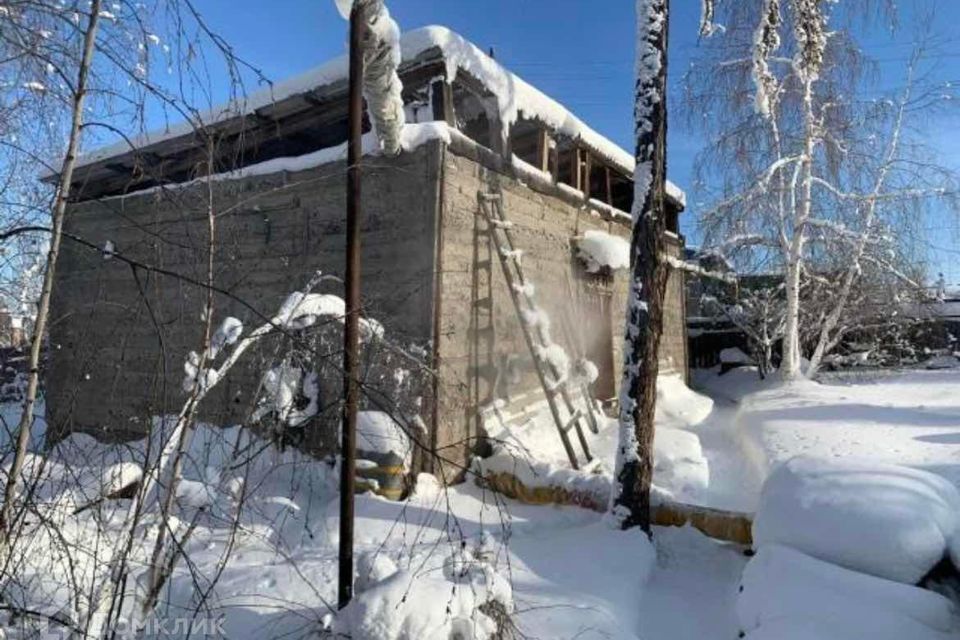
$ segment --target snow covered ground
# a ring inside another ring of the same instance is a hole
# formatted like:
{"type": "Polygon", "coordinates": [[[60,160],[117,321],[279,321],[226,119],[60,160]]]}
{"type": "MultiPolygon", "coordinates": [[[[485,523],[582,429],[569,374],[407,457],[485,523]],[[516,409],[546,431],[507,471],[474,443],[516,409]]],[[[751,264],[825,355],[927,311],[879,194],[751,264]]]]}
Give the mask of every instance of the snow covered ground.
{"type": "MultiPolygon", "coordinates": [[[[484,549],[495,575],[511,586],[515,625],[529,638],[703,638],[707,630],[725,630],[715,637],[732,637],[736,626],[733,605],[735,582],[745,561],[741,549],[712,541],[692,529],[658,530],[654,546],[638,531],[622,532],[612,529],[601,514],[574,507],[541,507],[518,504],[468,483],[443,490],[430,475],[421,475],[411,498],[397,503],[367,493],[356,498],[356,548],[360,612],[353,611],[353,638],[447,638],[456,625],[458,603],[478,586],[450,579],[450,569],[467,549],[484,549]],[[374,579],[392,577],[365,593],[363,585],[370,582],[374,579]],[[423,634],[425,624],[431,625],[435,634],[423,634]]],[[[185,545],[185,554],[157,610],[169,633],[178,619],[191,618],[196,629],[214,619],[228,638],[253,639],[308,636],[322,627],[336,597],[338,510],[335,466],[290,452],[280,452],[236,430],[199,429],[184,471],[180,519],[199,522],[185,545]],[[249,465],[237,467],[252,451],[260,451],[249,465]]],[[[75,513],[104,491],[103,471],[138,458],[145,446],[110,447],[77,434],[50,451],[38,487],[44,521],[30,523],[17,562],[17,578],[3,586],[5,600],[62,620],[79,620],[84,604],[68,586],[76,581],[84,592],[94,592],[105,571],[128,501],[115,500],[75,513]],[[85,493],[76,491],[75,479],[87,477],[85,493]],[[67,560],[66,549],[84,549],[67,560]]],[[[14,638],[29,621],[6,616],[0,620],[14,638]]],[[[132,551],[135,576],[142,551],[132,551]]]]}
{"type": "MultiPolygon", "coordinates": [[[[494,445],[495,455],[477,463],[483,473],[507,472],[517,477],[528,486],[559,486],[592,496],[592,502],[603,507],[608,501],[618,434],[617,420],[598,415],[598,433],[594,434],[585,428],[584,433],[594,462],[578,472],[571,470],[554,422],[544,403],[521,415],[511,415],[508,408],[500,408],[487,417],[485,424],[494,445]]],[[[710,483],[709,463],[695,429],[715,410],[711,399],[688,388],[679,375],[665,375],[659,380],[658,389],[655,476],[654,481],[657,494],[661,497],[684,502],[705,503],[710,483]]]]}
{"type": "MultiPolygon", "coordinates": [[[[923,630],[917,637],[946,638],[956,631],[956,612],[930,592],[888,580],[910,572],[874,567],[876,556],[857,556],[837,547],[822,548],[782,527],[766,525],[762,551],[750,565],[741,548],[711,540],[693,529],[656,528],[653,545],[638,533],[613,531],[599,513],[579,508],[523,505],[467,483],[445,489],[423,474],[409,500],[395,503],[367,493],[357,498],[358,606],[334,625],[351,624],[354,637],[443,638],[466,628],[485,638],[475,604],[493,595],[513,603],[515,623],[528,638],[727,639],[745,629],[748,638],[857,638],[849,611],[863,619],[892,600],[901,604],[887,612],[890,629],[923,630]],[[781,610],[782,602],[811,597],[829,585],[837,592],[833,601],[852,603],[833,615],[810,621],[802,606],[781,610]],[[784,572],[798,577],[795,583],[778,579],[784,572]],[[762,597],[777,587],[783,597],[762,597]]],[[[720,377],[710,372],[696,380],[714,399],[686,389],[678,379],[666,379],[660,390],[655,481],[660,495],[720,508],[755,510],[770,469],[797,454],[906,464],[960,483],[960,371],[910,371],[875,378],[781,385],[759,381],[751,371],[739,370],[720,377]]],[[[199,429],[184,474],[179,520],[198,522],[156,611],[162,619],[219,620],[226,637],[244,639],[308,636],[322,627],[336,598],[338,519],[335,465],[278,450],[237,430],[199,429]]],[[[76,435],[46,454],[36,513],[17,561],[16,579],[3,584],[3,599],[61,619],[76,619],[86,603],[66,586],[78,582],[87,593],[102,578],[129,501],[115,499],[77,513],[78,508],[132,473],[145,445],[110,447],[76,435]],[[85,549],[67,559],[64,548],[85,549]]],[[[514,464],[534,474],[561,473],[565,460],[552,424],[534,419],[496,434],[510,445],[514,464]]],[[[596,488],[608,487],[616,425],[604,425],[590,443],[599,461],[588,475],[596,488]]],[[[0,612],[10,638],[26,622],[0,612]]],[[[945,539],[950,518],[930,515],[945,539]]],[[[917,502],[911,522],[923,524],[926,508],[917,502]]],[[[16,407],[0,407],[8,425],[15,423],[16,407]]],[[[784,514],[767,508],[767,522],[784,522],[784,514]]],[[[902,488],[896,467],[880,470],[902,488]]],[[[881,535],[875,544],[898,544],[881,535]]],[[[40,470],[39,455],[27,470],[40,470]]],[[[923,475],[909,481],[924,487],[923,475]]]]}
{"type": "MultiPolygon", "coordinates": [[[[746,467],[733,482],[725,481],[720,473],[713,476],[714,493],[740,491],[739,501],[746,510],[753,511],[756,507],[762,482],[774,466],[798,454],[830,458],[858,458],[905,465],[934,472],[960,487],[960,369],[932,371],[912,370],[861,375],[828,375],[820,382],[801,381],[787,385],[771,380],[761,381],[752,369],[742,368],[718,377],[715,371],[698,372],[693,385],[712,396],[728,413],[722,419],[708,418],[706,422],[726,434],[726,442],[720,445],[735,447],[717,455],[746,467]]],[[[707,438],[706,429],[700,429],[701,439],[707,438]]]]}

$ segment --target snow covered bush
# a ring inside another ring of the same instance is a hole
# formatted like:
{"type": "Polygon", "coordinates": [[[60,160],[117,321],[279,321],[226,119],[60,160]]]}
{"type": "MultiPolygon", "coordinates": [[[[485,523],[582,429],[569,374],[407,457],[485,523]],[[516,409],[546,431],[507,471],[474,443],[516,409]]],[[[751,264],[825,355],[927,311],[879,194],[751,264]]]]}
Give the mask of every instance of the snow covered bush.
{"type": "MultiPolygon", "coordinates": [[[[338,295],[297,292],[288,297],[277,316],[284,332],[274,336],[260,349],[260,368],[263,372],[261,390],[251,420],[284,446],[292,445],[316,452],[329,452],[337,447],[341,420],[343,319],[346,311],[344,301],[338,295]]],[[[383,412],[388,411],[401,431],[417,431],[419,410],[427,378],[428,351],[419,344],[398,344],[377,319],[361,318],[361,377],[363,384],[360,408],[383,412]]],[[[408,443],[398,454],[405,458],[410,456],[408,443]]]]}
{"type": "Polygon", "coordinates": [[[389,561],[361,562],[361,568],[375,568],[367,573],[381,578],[371,584],[365,577],[363,587],[345,609],[338,614],[334,628],[336,632],[348,635],[354,640],[505,640],[513,637],[510,617],[514,607],[511,584],[497,569],[496,555],[489,537],[482,535],[473,545],[464,540],[461,547],[450,554],[439,568],[419,572],[407,569],[398,569],[389,561]]]}

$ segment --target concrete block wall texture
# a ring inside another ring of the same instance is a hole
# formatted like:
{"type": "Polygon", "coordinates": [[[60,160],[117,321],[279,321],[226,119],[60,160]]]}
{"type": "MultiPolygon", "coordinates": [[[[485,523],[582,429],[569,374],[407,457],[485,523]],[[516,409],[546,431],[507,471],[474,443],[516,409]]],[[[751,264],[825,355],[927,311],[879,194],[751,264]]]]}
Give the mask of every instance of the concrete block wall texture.
{"type": "MultiPolygon", "coordinates": [[[[52,432],[88,431],[106,439],[123,440],[144,435],[151,416],[177,413],[185,399],[181,386],[184,357],[201,345],[205,289],[176,278],[136,269],[72,242],[65,243],[54,291],[50,338],[52,359],[47,384],[52,432]]],[[[213,205],[217,214],[215,284],[231,294],[215,296],[214,327],[229,314],[242,320],[249,331],[274,314],[287,295],[304,287],[316,270],[342,277],[345,249],[345,162],[337,162],[299,172],[274,174],[212,183],[213,205]]],[[[432,334],[434,238],[440,142],[436,142],[394,159],[381,159],[365,168],[362,266],[366,315],[380,320],[393,341],[427,347],[432,334]]],[[[122,255],[206,283],[208,185],[197,185],[71,205],[65,230],[100,247],[110,240],[122,255]]],[[[263,369],[277,359],[282,340],[278,335],[247,356],[204,403],[201,418],[219,424],[231,424],[247,415],[255,400],[263,369]]],[[[342,285],[324,282],[316,292],[342,294],[342,285]]],[[[339,362],[339,352],[329,356],[339,362]]]]}
{"type": "MultiPolygon", "coordinates": [[[[664,299],[664,315],[660,349],[660,370],[662,374],[669,373],[679,374],[686,379],[688,371],[686,320],[685,274],[682,270],[672,269],[668,278],[664,299]]],[[[683,258],[683,245],[679,238],[668,237],[667,252],[674,257],[683,258]]]]}
{"type": "MultiPolygon", "coordinates": [[[[614,353],[607,361],[614,384],[618,384],[628,275],[618,271],[609,284],[609,304],[602,312],[584,292],[589,280],[574,253],[574,238],[593,228],[629,238],[628,224],[606,219],[557,189],[536,189],[484,156],[435,141],[397,158],[378,158],[363,171],[363,285],[365,314],[384,323],[388,337],[399,344],[420,346],[426,363],[435,347],[439,367],[434,399],[432,379],[423,379],[421,417],[433,432],[428,435],[444,463],[432,467],[449,482],[459,477],[483,436],[476,410],[496,397],[542,399],[532,363],[477,197],[479,191],[499,189],[528,278],[536,285],[536,299],[551,318],[553,339],[573,354],[582,342],[589,356],[604,345],[614,353]],[[606,343],[588,344],[605,329],[606,343]]],[[[176,413],[185,401],[181,385],[185,355],[202,343],[204,289],[181,279],[140,270],[68,241],[64,246],[54,292],[50,371],[47,382],[51,434],[85,430],[105,439],[125,440],[145,435],[152,416],[176,413]]],[[[230,314],[252,329],[273,314],[289,293],[301,289],[316,271],[342,276],[344,257],[345,162],[338,162],[295,173],[281,173],[213,183],[212,190],[217,219],[216,285],[232,294],[215,296],[214,326],[230,314]]],[[[200,184],[71,205],[65,230],[100,247],[109,240],[125,256],[204,282],[206,275],[208,185],[200,184]]],[[[200,418],[223,426],[245,420],[257,399],[262,371],[278,362],[290,345],[277,335],[244,359],[203,405],[200,418]]],[[[685,371],[685,326],[682,307],[682,275],[675,271],[669,280],[662,365],[685,371]]],[[[335,414],[325,424],[309,426],[305,445],[319,453],[335,449],[335,414]]],[[[321,398],[335,408],[339,387],[339,350],[327,381],[321,380],[321,398]]],[[[339,284],[324,283],[317,292],[342,294],[339,284]]]]}
{"type": "MultiPolygon", "coordinates": [[[[441,280],[439,355],[441,387],[437,445],[449,459],[466,464],[471,451],[483,435],[477,410],[496,399],[509,399],[527,395],[536,400],[544,399],[498,257],[492,250],[488,223],[481,214],[477,192],[500,191],[505,216],[509,220],[516,248],[523,252],[522,262],[526,277],[535,285],[535,300],[551,318],[551,337],[573,356],[583,346],[586,356],[599,362],[594,349],[605,348],[614,352],[607,362],[614,382],[619,383],[628,274],[616,273],[609,287],[611,301],[608,310],[600,310],[584,290],[593,279],[575,257],[575,238],[594,228],[629,239],[629,225],[617,220],[610,220],[567,198],[538,191],[513,176],[495,172],[478,159],[446,149],[443,164],[439,271],[441,280]],[[590,344],[591,338],[606,335],[606,344],[590,344]],[[492,292],[492,306],[484,304],[492,292]]],[[[666,329],[661,354],[664,369],[685,370],[685,326],[682,307],[682,273],[673,273],[668,284],[666,329]]],[[[679,256],[680,246],[671,247],[679,256]]]]}

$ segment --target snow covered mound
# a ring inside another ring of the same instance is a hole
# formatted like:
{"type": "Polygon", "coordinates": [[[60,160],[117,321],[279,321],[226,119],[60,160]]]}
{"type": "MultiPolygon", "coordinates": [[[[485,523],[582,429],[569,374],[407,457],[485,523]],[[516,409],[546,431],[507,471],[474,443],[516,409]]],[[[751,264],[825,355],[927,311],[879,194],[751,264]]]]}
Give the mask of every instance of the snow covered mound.
{"type": "Polygon", "coordinates": [[[406,569],[396,570],[391,561],[381,560],[382,570],[392,573],[359,593],[339,615],[336,624],[336,631],[356,640],[446,640],[450,638],[485,640],[497,637],[498,621],[489,614],[492,603],[498,603],[503,614],[512,613],[512,590],[508,581],[496,571],[492,561],[495,553],[487,542],[480,547],[476,549],[464,548],[447,558],[441,571],[432,570],[419,573],[406,569]]]}
{"type": "Polygon", "coordinates": [[[897,626],[890,626],[892,621],[890,616],[874,610],[866,612],[860,611],[857,615],[864,616],[859,620],[854,620],[848,615],[826,617],[811,619],[799,619],[795,617],[785,617],[772,620],[767,624],[743,636],[748,640],[940,640],[949,640],[956,635],[930,630],[900,618],[893,622],[897,626]]]}
{"type": "Polygon", "coordinates": [[[704,421],[714,408],[712,399],[689,388],[680,374],[664,374],[659,376],[657,383],[656,421],[658,426],[662,425],[670,427],[681,428],[694,426],[704,421]]]}
{"type": "Polygon", "coordinates": [[[378,411],[360,411],[357,418],[357,447],[360,452],[385,455],[393,453],[403,460],[407,466],[411,463],[413,448],[408,435],[398,423],[386,413],[378,411]]]}
{"type": "Polygon", "coordinates": [[[947,637],[953,626],[952,603],[938,593],[851,571],[816,559],[784,546],[771,544],[761,548],[744,570],[736,606],[739,623],[747,638],[792,638],[841,640],[849,638],[933,640],[947,637]]]}
{"type": "Polygon", "coordinates": [[[731,347],[722,349],[719,355],[720,362],[725,364],[744,365],[752,364],[752,358],[743,351],[737,347],[731,347]]]}
{"type": "Polygon", "coordinates": [[[960,367],[960,359],[956,356],[952,354],[933,356],[924,363],[925,368],[932,370],[952,369],[960,367]]]}
{"type": "Polygon", "coordinates": [[[655,433],[654,462],[654,481],[657,492],[667,498],[677,501],[690,503],[695,502],[709,484],[709,465],[703,451],[699,437],[692,432],[673,428],[658,428],[655,433]]]}
{"type": "MultiPolygon", "coordinates": [[[[597,414],[599,431],[596,435],[585,428],[585,435],[595,462],[586,469],[576,470],[571,469],[556,428],[545,403],[522,409],[518,415],[510,414],[511,407],[502,402],[484,416],[484,426],[494,448],[492,457],[475,460],[475,468],[481,475],[507,473],[514,476],[527,487],[558,487],[584,498],[585,504],[606,505],[612,483],[612,465],[618,443],[618,427],[616,419],[597,414]]],[[[698,434],[688,429],[702,423],[713,408],[712,400],[687,388],[681,376],[668,374],[658,377],[654,472],[654,489],[660,498],[702,504],[710,483],[708,460],[704,453],[698,434]]]]}
{"type": "Polygon", "coordinates": [[[955,564],[960,565],[960,494],[954,486],[939,476],[907,467],[862,460],[838,460],[798,456],[775,468],[765,483],[753,527],[754,547],[777,543],[789,546],[820,559],[871,575],[914,585],[949,552],[955,564]]]}

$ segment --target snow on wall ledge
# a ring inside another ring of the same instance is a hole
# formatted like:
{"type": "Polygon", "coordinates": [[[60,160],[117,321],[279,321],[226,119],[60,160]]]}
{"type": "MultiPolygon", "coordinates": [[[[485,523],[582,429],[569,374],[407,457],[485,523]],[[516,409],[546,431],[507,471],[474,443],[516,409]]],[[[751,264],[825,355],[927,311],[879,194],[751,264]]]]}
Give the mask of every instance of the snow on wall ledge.
{"type": "MultiPolygon", "coordinates": [[[[632,155],[591,128],[559,103],[509,71],[462,36],[443,26],[429,26],[405,32],[400,39],[402,61],[410,61],[431,49],[440,49],[445,60],[448,80],[453,81],[461,70],[478,79],[497,97],[501,121],[511,126],[520,116],[539,120],[555,131],[581,141],[604,159],[630,175],[634,173],[635,161],[632,155]]],[[[246,114],[286,98],[311,91],[344,80],[348,77],[348,58],[344,55],[300,75],[253,93],[248,97],[213,108],[197,120],[208,125],[246,114]]],[[[192,133],[192,123],[184,122],[160,131],[155,131],[132,138],[135,149],[192,133]]],[[[123,141],[83,155],[78,159],[77,168],[131,151],[129,143],[123,141]]],[[[667,195],[686,207],[685,192],[668,180],[667,195]]]]}
{"type": "MultiPolygon", "coordinates": [[[[125,194],[106,197],[105,200],[137,196],[164,190],[183,188],[210,181],[217,182],[243,179],[254,176],[265,175],[281,172],[293,172],[302,171],[333,162],[347,160],[347,142],[336,146],[297,156],[275,158],[235,170],[202,177],[184,182],[150,187],[125,194]]],[[[453,137],[461,134],[443,122],[430,122],[415,124],[405,124],[401,131],[400,143],[403,151],[410,152],[431,141],[438,140],[450,145],[453,137]]],[[[379,155],[383,153],[380,143],[375,134],[371,131],[362,137],[362,155],[379,155]]]]}
{"type": "Polygon", "coordinates": [[[608,268],[612,271],[628,268],[630,263],[630,245],[628,241],[620,237],[598,230],[587,230],[582,238],[577,242],[578,258],[584,262],[588,273],[597,273],[603,268],[608,268]]]}

